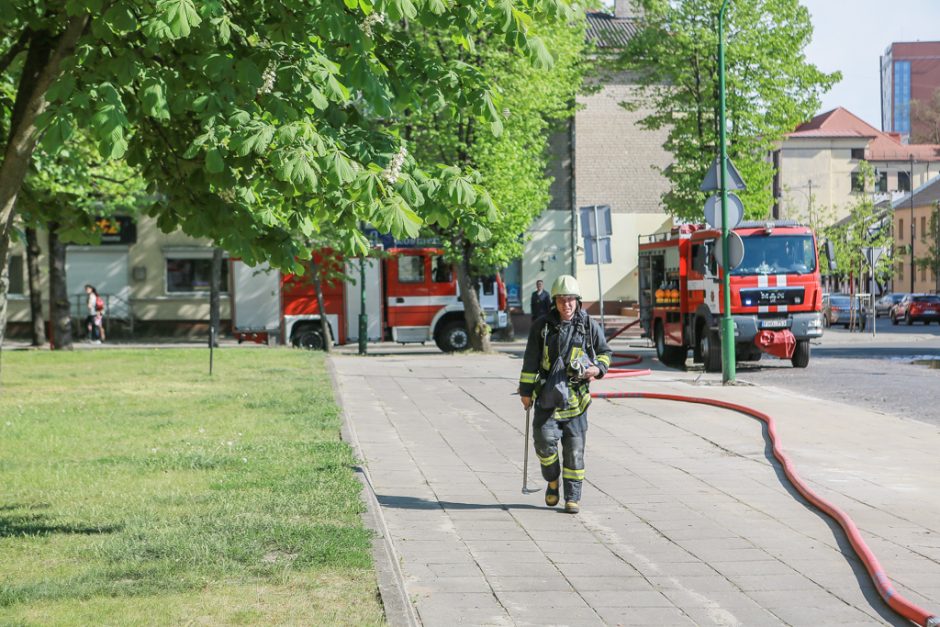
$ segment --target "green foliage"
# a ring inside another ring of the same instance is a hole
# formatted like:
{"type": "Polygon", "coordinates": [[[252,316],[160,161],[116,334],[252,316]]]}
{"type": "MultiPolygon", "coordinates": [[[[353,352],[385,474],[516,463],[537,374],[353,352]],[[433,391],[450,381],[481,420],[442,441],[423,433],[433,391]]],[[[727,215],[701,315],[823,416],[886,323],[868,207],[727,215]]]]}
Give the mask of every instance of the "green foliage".
{"type": "Polygon", "coordinates": [[[452,116],[442,111],[410,116],[406,121],[419,163],[442,161],[459,164],[464,170],[450,169],[451,181],[441,189],[430,189],[428,219],[432,231],[443,239],[449,257],[456,262],[469,261],[474,271],[483,274],[504,267],[523,253],[525,229],[549,206],[551,178],[546,174],[549,161],[548,139],[573,114],[575,97],[585,74],[583,14],[579,13],[564,24],[548,19],[535,20],[532,27],[540,34],[552,66],[520,59],[503,41],[484,32],[477,33],[471,50],[467,50],[459,38],[438,33],[438,46],[462,62],[473,65],[498,90],[479,105],[478,113],[486,112],[493,124],[481,125],[478,117],[467,115],[452,116]]]}
{"type": "Polygon", "coordinates": [[[116,213],[135,214],[147,208],[153,201],[146,195],[146,185],[137,170],[118,160],[103,160],[86,133],[75,130],[70,123],[67,132],[68,139],[59,145],[53,154],[42,146],[34,153],[30,169],[19,198],[19,215],[26,225],[41,227],[53,221],[59,224],[58,233],[62,241],[83,244],[97,244],[101,234],[94,221],[101,216],[111,216],[116,213]]]}
{"type": "Polygon", "coordinates": [[[5,496],[0,513],[0,624],[236,624],[238,612],[257,611],[251,624],[380,624],[382,614],[371,566],[370,535],[361,523],[360,485],[351,469],[354,457],[339,437],[341,413],[334,401],[322,354],[297,351],[216,350],[214,376],[206,375],[206,354],[191,350],[77,351],[73,353],[25,352],[4,354],[4,393],[0,398],[0,474],[5,496]],[[258,603],[259,595],[278,599],[276,603],[258,603]]]}
{"type": "MultiPolygon", "coordinates": [[[[736,0],[727,4],[725,19],[726,102],[728,153],[747,185],[747,191],[740,193],[748,218],[765,218],[771,209],[773,168],[767,156],[784,134],[811,117],[819,107],[819,96],[840,79],[839,73],[825,74],[807,61],[803,52],[812,37],[810,14],[797,0],[736,0]]],[[[645,27],[633,38],[621,60],[625,68],[637,72],[643,103],[655,110],[641,122],[648,129],[669,129],[665,147],[675,159],[664,173],[671,186],[662,199],[667,212],[685,219],[701,220],[705,197],[698,187],[719,151],[719,103],[717,49],[719,0],[641,0],[647,19],[645,27]]]]}
{"type": "MultiPolygon", "coordinates": [[[[852,276],[857,280],[868,272],[867,258],[864,248],[869,247],[879,248],[884,247],[889,251],[893,250],[893,237],[890,230],[884,223],[888,219],[884,211],[878,211],[873,204],[872,197],[869,193],[862,192],[858,194],[847,218],[823,228],[820,243],[827,239],[833,243],[837,268],[836,274],[845,278],[852,276]]],[[[893,257],[889,254],[883,254],[877,263],[875,269],[875,277],[882,282],[890,278],[893,273],[892,263],[893,257]]],[[[864,190],[872,189],[874,182],[874,170],[869,163],[862,161],[858,167],[864,181],[864,190]]]]}
{"type": "MultiPolygon", "coordinates": [[[[70,0],[63,5],[36,0],[22,0],[0,17],[0,32],[7,47],[23,33],[59,34],[70,17],[88,15],[91,19],[73,54],[64,59],[62,76],[48,91],[49,108],[39,121],[49,151],[65,146],[70,126],[89,133],[105,159],[122,159],[141,172],[151,193],[166,200],[149,208],[165,230],[181,227],[191,235],[209,237],[250,263],[265,258],[282,268],[297,267],[297,259],[309,256],[303,233],[313,223],[349,233],[362,219],[402,235],[414,234],[444,200],[439,190],[449,190],[451,203],[476,211],[487,206],[476,174],[429,166],[416,173],[413,157],[402,157],[399,117],[433,110],[442,119],[462,116],[482,126],[503,124],[487,77],[474,65],[441,50],[415,32],[449,33],[464,50],[474,50],[474,38],[482,32],[543,66],[548,62],[546,47],[533,32],[533,19],[564,20],[569,12],[565,0],[437,1],[389,0],[296,0],[273,3],[116,0],[104,6],[99,0],[70,0]],[[424,208],[422,201],[437,198],[439,204],[424,208]]],[[[13,63],[4,76],[9,84],[18,82],[12,78],[22,63],[13,63]]]]}

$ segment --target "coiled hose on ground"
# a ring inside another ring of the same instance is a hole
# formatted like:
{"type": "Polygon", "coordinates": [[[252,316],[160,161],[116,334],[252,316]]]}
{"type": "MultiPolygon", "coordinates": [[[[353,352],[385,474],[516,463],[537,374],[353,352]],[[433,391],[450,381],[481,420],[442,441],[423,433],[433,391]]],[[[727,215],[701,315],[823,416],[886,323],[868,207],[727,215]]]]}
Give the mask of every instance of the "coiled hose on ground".
{"type": "MultiPolygon", "coordinates": [[[[856,525],[846,513],[814,492],[797,474],[791,461],[782,450],[777,440],[775,423],[772,417],[762,412],[742,405],[709,398],[646,392],[592,392],[592,398],[607,399],[643,399],[662,400],[707,405],[730,410],[755,418],[765,423],[774,456],[781,465],[788,481],[807,500],[839,524],[848,538],[853,549],[864,565],[879,594],[890,608],[904,618],[924,627],[940,627],[940,616],[930,614],[898,593],[893,586],[881,565],[862,537],[856,525]]],[[[650,374],[650,370],[612,368],[604,378],[618,378],[650,374]]],[[[615,352],[613,357],[625,360],[612,362],[612,366],[634,365],[642,360],[642,356],[615,352]]],[[[614,334],[611,339],[626,330],[631,324],[614,334]]]]}

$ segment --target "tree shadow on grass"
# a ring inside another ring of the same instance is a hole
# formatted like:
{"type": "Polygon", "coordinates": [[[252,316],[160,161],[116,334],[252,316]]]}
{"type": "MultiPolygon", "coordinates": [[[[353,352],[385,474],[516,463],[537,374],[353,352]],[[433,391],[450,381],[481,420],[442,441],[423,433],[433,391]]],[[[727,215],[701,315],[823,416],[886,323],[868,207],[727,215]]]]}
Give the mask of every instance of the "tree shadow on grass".
{"type": "Polygon", "coordinates": [[[92,525],[73,523],[52,523],[49,516],[37,513],[12,513],[21,508],[14,506],[1,506],[0,511],[0,538],[26,536],[44,536],[54,534],[72,534],[91,535],[111,533],[118,531],[123,527],[117,525],[92,525]]]}

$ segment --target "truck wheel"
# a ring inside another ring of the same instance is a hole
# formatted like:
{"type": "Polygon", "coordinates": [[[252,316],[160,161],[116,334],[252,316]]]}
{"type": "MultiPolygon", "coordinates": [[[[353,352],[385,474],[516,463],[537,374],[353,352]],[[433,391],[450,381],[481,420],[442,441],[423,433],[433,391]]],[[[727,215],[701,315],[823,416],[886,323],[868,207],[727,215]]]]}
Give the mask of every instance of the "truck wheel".
{"type": "Polygon", "coordinates": [[[804,339],[802,340],[797,340],[791,360],[793,367],[804,368],[808,365],[810,358],[810,343],[808,339],[804,339]]]}
{"type": "Polygon", "coordinates": [[[469,349],[469,334],[464,323],[458,320],[454,320],[445,324],[446,325],[436,334],[435,341],[440,350],[447,352],[460,352],[469,349]]]}
{"type": "Polygon", "coordinates": [[[679,368],[684,365],[687,351],[682,347],[671,346],[665,344],[665,336],[663,326],[661,322],[657,322],[655,330],[655,341],[657,356],[661,363],[669,367],[679,368]]]}
{"type": "Polygon", "coordinates": [[[697,340],[699,344],[699,350],[703,357],[703,361],[706,372],[717,372],[722,370],[720,341],[717,333],[705,327],[697,340]]]}
{"type": "Polygon", "coordinates": [[[310,329],[304,329],[296,334],[293,342],[294,346],[309,350],[322,350],[326,347],[322,335],[318,330],[310,329]]]}

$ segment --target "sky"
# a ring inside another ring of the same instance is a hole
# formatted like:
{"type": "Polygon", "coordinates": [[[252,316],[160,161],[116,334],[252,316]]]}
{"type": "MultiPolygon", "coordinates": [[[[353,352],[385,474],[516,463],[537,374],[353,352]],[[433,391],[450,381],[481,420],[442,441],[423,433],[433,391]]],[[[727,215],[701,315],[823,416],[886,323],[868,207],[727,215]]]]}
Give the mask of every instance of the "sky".
{"type": "Polygon", "coordinates": [[[940,41],[940,0],[804,0],[800,1],[811,12],[814,29],[813,41],[805,51],[808,60],[825,72],[840,70],[844,77],[822,98],[820,113],[842,106],[876,128],[881,129],[880,80],[880,57],[891,43],[914,41],[940,41]]]}

